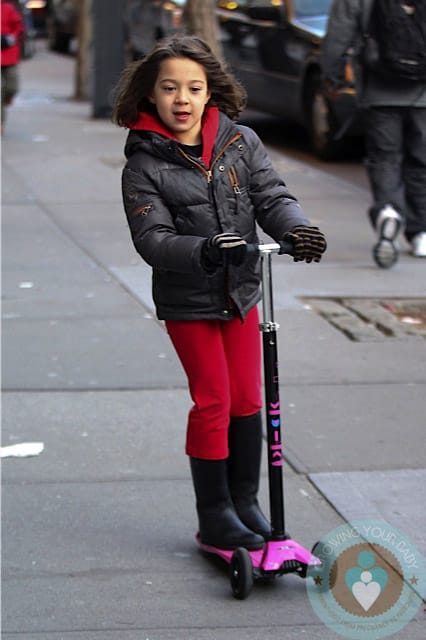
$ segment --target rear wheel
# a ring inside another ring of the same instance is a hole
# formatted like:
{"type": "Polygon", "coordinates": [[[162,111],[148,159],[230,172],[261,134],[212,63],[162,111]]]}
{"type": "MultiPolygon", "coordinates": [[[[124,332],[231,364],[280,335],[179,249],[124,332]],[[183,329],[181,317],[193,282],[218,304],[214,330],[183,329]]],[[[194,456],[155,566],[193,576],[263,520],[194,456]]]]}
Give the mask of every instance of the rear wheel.
{"type": "Polygon", "coordinates": [[[322,585],[322,589],[331,589],[335,586],[337,577],[337,571],[338,565],[334,560],[332,563],[332,571],[328,573],[327,564],[330,559],[329,549],[325,550],[325,544],[321,541],[317,541],[313,546],[311,552],[316,557],[321,560],[322,564],[320,565],[311,565],[308,569],[308,574],[318,585],[322,585]],[[324,558],[326,559],[324,565],[324,558]]]}

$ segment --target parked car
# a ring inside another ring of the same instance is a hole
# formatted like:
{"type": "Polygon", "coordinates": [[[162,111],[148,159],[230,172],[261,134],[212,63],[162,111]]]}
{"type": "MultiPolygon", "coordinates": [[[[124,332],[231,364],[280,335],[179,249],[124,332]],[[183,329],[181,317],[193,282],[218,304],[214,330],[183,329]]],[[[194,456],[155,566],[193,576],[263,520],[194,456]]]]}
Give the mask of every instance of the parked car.
{"type": "Polygon", "coordinates": [[[301,124],[307,129],[313,149],[320,158],[329,159],[339,152],[343,137],[338,134],[355,131],[357,122],[353,117],[355,110],[355,91],[348,66],[348,84],[333,101],[325,96],[322,85],[320,55],[321,41],[326,31],[330,0],[243,0],[235,1],[219,0],[217,13],[225,59],[247,89],[249,106],[301,124]]]}
{"type": "Polygon", "coordinates": [[[47,31],[48,45],[50,50],[65,53],[69,52],[71,42],[77,35],[78,13],[78,0],[48,0],[47,27],[47,31]]]}

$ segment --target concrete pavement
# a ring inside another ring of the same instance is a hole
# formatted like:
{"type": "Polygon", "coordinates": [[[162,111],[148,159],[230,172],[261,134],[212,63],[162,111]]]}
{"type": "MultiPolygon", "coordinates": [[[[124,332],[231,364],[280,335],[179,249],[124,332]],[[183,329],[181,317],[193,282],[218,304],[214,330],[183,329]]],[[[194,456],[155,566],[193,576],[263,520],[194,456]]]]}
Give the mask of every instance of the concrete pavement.
{"type": "MultiPolygon", "coordinates": [[[[3,459],[3,638],[29,640],[207,640],[337,638],[316,616],[309,603],[303,581],[293,575],[256,588],[246,604],[231,599],[225,570],[201,556],[194,544],[195,512],[187,461],[183,452],[186,413],[190,404],[183,373],[162,326],[154,317],[150,291],[150,270],[134,253],[122,208],[120,186],[125,133],[104,120],[91,121],[89,105],[72,101],[73,59],[48,53],[40,42],[36,57],[21,64],[22,91],[10,111],[2,147],[3,255],[3,445],[32,441],[43,441],[45,449],[38,457],[3,459]]],[[[298,265],[284,258],[274,262],[276,317],[281,326],[279,334],[281,390],[288,461],[285,484],[287,525],[295,539],[308,547],[347,518],[383,518],[406,533],[426,553],[424,496],[426,448],[424,434],[426,403],[425,338],[420,335],[395,337],[380,333],[372,340],[353,341],[305,302],[307,298],[361,299],[426,298],[426,262],[403,253],[395,269],[383,272],[372,264],[370,253],[373,237],[364,216],[370,200],[368,191],[327,173],[327,167],[313,168],[271,149],[273,161],[312,219],[326,232],[330,247],[321,265],[298,265]]],[[[422,610],[396,638],[424,638],[422,610]]],[[[262,499],[267,504],[266,471],[264,465],[262,499]]]]}

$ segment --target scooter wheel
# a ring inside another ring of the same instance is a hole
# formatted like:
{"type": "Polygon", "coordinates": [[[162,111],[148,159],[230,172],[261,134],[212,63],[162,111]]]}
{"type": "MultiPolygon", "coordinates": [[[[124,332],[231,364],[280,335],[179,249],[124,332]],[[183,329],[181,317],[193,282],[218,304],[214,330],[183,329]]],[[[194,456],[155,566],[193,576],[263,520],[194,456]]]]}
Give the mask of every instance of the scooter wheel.
{"type": "Polygon", "coordinates": [[[253,571],[252,564],[249,552],[244,547],[239,547],[233,553],[230,564],[230,581],[233,594],[235,598],[242,600],[248,597],[251,591],[253,584],[253,571]]]}
{"type": "MultiPolygon", "coordinates": [[[[327,554],[323,553],[324,543],[321,541],[317,541],[313,546],[311,552],[312,554],[321,559],[323,556],[328,557],[330,556],[327,554]]],[[[334,572],[324,577],[329,582],[323,582],[323,584],[328,584],[328,588],[332,588],[335,586],[337,573],[337,564],[335,564],[335,568],[334,572]]],[[[323,574],[325,570],[324,566],[322,563],[321,565],[312,567],[310,570],[311,577],[318,576],[324,578],[323,574]]]]}

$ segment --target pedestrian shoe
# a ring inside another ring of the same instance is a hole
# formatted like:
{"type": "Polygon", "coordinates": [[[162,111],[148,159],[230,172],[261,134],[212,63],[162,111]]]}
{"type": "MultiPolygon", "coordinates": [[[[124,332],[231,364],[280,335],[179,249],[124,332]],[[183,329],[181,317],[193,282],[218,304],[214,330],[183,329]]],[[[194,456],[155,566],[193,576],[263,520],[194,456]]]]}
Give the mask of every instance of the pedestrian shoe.
{"type": "Polygon", "coordinates": [[[426,257],[426,232],[420,232],[413,237],[411,241],[411,254],[416,257],[426,257]]]}
{"type": "Polygon", "coordinates": [[[396,239],[402,225],[402,219],[398,212],[390,205],[386,205],[379,213],[376,222],[376,230],[378,234],[378,241],[373,248],[373,257],[377,265],[382,268],[389,268],[397,262],[399,255],[399,247],[396,239]]]}

